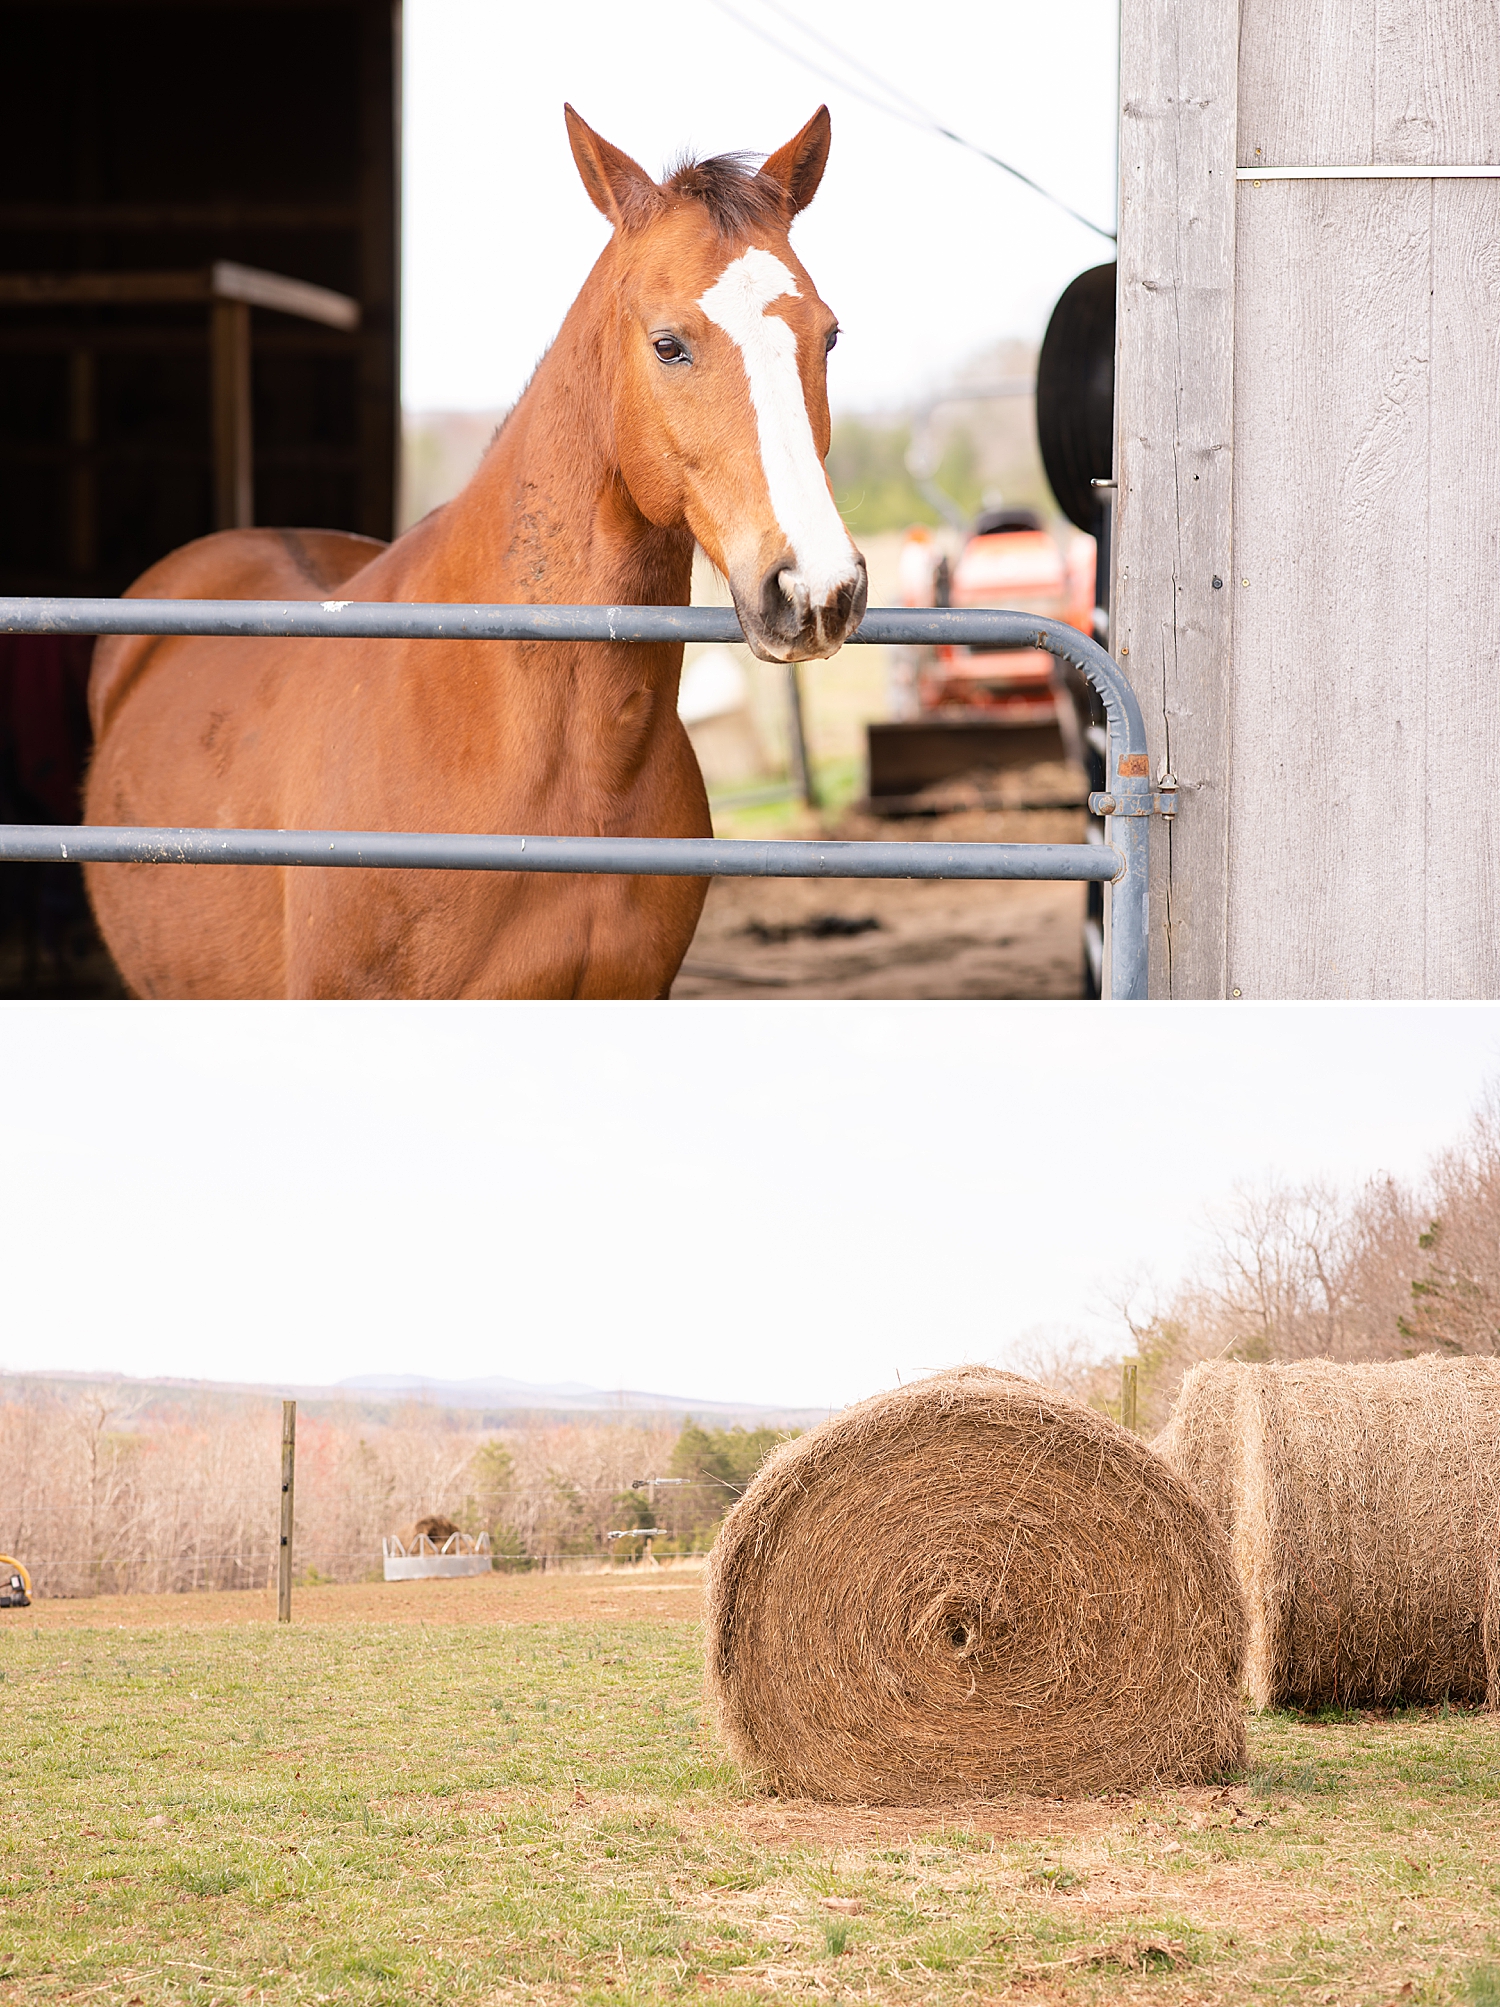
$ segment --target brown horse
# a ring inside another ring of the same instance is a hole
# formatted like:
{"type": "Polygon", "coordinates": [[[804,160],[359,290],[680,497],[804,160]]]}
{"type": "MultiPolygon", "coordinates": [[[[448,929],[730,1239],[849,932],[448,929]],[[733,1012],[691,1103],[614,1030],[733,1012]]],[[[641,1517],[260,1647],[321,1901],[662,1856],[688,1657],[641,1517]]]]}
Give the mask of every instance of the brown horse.
{"type": "MultiPolygon", "coordinates": [[[[572,151],[587,192],[615,229],[555,340],[466,490],[388,547],[337,532],[241,531],[212,536],[171,555],[134,584],[150,597],[686,604],[695,538],[728,580],[749,644],[764,660],[791,661],[834,653],[864,614],[866,571],[837,514],[821,461],[829,442],[825,358],[837,326],[787,242],[789,225],[819,187],[831,135],[826,107],[755,173],[737,156],[683,166],[660,185],[566,109],[572,151]]],[[[96,738],[84,820],[102,824],[674,836],[711,833],[703,782],[676,711],[681,645],[132,638],[101,642],[89,692],[96,738]]],[[[697,923],[707,885],[699,879],[104,864],[88,868],[89,890],[109,948],[136,993],[188,997],[650,997],[666,994],[697,923]]]]}

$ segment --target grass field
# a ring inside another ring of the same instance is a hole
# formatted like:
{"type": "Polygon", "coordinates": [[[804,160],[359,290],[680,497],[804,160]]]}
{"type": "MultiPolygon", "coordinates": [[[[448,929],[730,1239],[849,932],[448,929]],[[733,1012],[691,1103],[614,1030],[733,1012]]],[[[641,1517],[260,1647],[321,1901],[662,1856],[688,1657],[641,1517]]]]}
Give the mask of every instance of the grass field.
{"type": "Polygon", "coordinates": [[[697,1584],[668,1575],[660,1584],[557,1578],[300,1592],[291,1630],[267,1624],[264,1598],[221,1596],[46,1605],[0,1618],[4,1793],[0,1814],[0,2001],[203,2002],[656,2001],[1265,2001],[1500,2005],[1500,1719],[1464,1713],[1254,1723],[1251,1775],[1230,1788],[1062,1803],[1006,1798],[938,1813],[825,1808],[755,1796],[721,1759],[701,1717],[697,1584]]]}

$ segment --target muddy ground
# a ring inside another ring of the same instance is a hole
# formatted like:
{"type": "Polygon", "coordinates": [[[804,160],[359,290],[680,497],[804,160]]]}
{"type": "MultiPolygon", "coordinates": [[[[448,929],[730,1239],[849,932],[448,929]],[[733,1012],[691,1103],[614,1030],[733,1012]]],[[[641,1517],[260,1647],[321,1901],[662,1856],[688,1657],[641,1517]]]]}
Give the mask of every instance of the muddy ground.
{"type": "MultiPolygon", "coordinates": [[[[1083,994],[1085,887],[1080,884],[895,880],[784,880],[720,879],[711,888],[700,925],[672,992],[673,999],[1073,999],[1083,994]]],[[[853,810],[834,817],[785,812],[769,828],[731,819],[716,831],[725,836],[803,837],[894,842],[1081,842],[1087,821],[1080,809],[1046,808],[880,819],[853,810]]],[[[42,937],[0,919],[0,997],[124,998],[124,988],[81,903],[42,937]]]]}
{"type": "MultiPolygon", "coordinates": [[[[1071,999],[1083,994],[1085,889],[1082,884],[895,880],[793,880],[719,879],[712,884],[701,923],[672,991],[673,999],[1071,999]]],[[[1080,810],[1048,809],[885,820],[850,812],[826,833],[846,839],[931,842],[1082,842],[1085,818],[1080,810]]]]}

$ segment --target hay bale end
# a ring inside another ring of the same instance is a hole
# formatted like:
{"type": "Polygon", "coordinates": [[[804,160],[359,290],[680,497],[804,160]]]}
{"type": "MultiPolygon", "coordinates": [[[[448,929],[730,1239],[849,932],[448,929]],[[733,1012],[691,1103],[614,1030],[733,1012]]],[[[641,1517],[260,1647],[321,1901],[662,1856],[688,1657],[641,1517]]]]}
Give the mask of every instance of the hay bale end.
{"type": "Polygon", "coordinates": [[[1282,1365],[1210,1361],[1187,1375],[1170,1422],[1153,1446],[1205,1500],[1228,1536],[1248,1615],[1245,1684],[1254,1705],[1311,1708],[1451,1700],[1500,1703],[1500,1360],[1433,1356],[1399,1362],[1344,1364],[1320,1358],[1282,1365]]]}

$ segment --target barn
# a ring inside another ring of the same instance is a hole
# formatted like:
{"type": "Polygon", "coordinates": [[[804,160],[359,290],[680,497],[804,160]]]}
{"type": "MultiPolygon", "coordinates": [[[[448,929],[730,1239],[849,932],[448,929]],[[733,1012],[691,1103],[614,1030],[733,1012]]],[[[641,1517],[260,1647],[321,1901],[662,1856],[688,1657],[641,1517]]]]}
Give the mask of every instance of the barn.
{"type": "Polygon", "coordinates": [[[1500,537],[1500,12],[1441,0],[1122,0],[1113,650],[1144,708],[1153,773],[1173,772],[1180,806],[1168,840],[1152,843],[1151,995],[1190,998],[1473,998],[1500,995],[1500,835],[1489,809],[1500,783],[1496,599],[1500,537]]]}
{"type": "MultiPolygon", "coordinates": [[[[217,528],[252,523],[335,525],[386,538],[394,532],[398,445],[400,0],[0,0],[8,88],[0,160],[0,595],[115,595],[166,551],[217,528]]],[[[91,643],[63,638],[0,636],[0,821],[75,822],[88,738],[83,698],[91,643]]],[[[89,924],[79,874],[70,866],[0,866],[0,994],[111,994],[115,978],[89,924]]]]}

